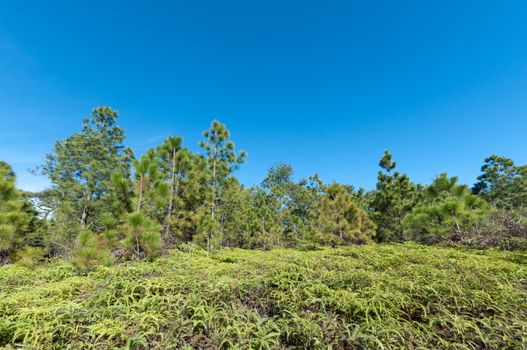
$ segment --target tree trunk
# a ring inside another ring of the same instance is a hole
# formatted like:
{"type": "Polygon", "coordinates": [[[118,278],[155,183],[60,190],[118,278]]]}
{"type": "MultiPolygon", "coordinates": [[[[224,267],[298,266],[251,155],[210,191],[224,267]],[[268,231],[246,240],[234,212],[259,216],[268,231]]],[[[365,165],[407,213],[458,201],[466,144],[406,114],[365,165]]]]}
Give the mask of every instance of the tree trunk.
{"type": "Polygon", "coordinates": [[[85,227],[87,222],[88,212],[88,204],[86,203],[83,207],[80,223],[82,227],[85,227]]]}
{"type": "Polygon", "coordinates": [[[83,207],[81,215],[80,223],[83,228],[86,226],[88,218],[89,210],[89,204],[91,200],[92,195],[93,195],[91,191],[90,193],[88,193],[86,197],[86,201],[83,207]]]}
{"type": "Polygon", "coordinates": [[[165,243],[169,243],[170,237],[170,229],[171,227],[170,222],[170,218],[174,208],[174,198],[176,193],[178,189],[178,185],[176,185],[176,149],[174,148],[172,152],[171,176],[171,186],[170,191],[169,204],[165,220],[164,231],[164,239],[165,243]]]}
{"type": "Polygon", "coordinates": [[[138,213],[140,213],[142,207],[143,189],[143,177],[141,174],[139,184],[139,188],[138,201],[136,211],[138,213]]]}
{"type": "Polygon", "coordinates": [[[212,240],[214,233],[215,208],[216,184],[216,162],[217,152],[215,148],[214,150],[213,170],[212,179],[212,188],[211,211],[211,225],[208,237],[207,238],[207,249],[210,253],[211,252],[213,248],[211,240],[212,240]]]}
{"type": "Polygon", "coordinates": [[[210,253],[213,249],[212,238],[213,238],[214,234],[214,225],[215,215],[214,202],[213,205],[211,212],[211,226],[209,234],[207,238],[207,249],[210,253]]]}

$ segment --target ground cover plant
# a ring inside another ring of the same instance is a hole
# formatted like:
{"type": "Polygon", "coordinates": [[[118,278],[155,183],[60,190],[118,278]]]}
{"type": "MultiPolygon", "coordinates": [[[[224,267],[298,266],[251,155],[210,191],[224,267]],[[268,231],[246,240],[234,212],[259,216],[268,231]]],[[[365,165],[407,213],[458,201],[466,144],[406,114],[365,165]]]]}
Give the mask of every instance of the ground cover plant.
{"type": "Polygon", "coordinates": [[[527,347],[527,256],[520,252],[435,247],[409,243],[399,244],[370,245],[312,250],[276,249],[270,251],[226,249],[210,253],[193,245],[182,246],[153,261],[132,261],[109,267],[101,265],[88,273],[66,260],[58,260],[33,269],[13,263],[0,268],[0,345],[4,348],[62,349],[66,348],[123,349],[453,349],[521,349],[527,347]]]}

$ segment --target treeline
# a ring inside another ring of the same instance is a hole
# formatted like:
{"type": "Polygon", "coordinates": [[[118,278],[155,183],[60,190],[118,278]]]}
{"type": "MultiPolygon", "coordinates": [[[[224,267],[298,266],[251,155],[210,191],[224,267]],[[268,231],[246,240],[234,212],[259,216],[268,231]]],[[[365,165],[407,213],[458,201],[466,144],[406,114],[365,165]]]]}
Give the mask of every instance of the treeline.
{"type": "Polygon", "coordinates": [[[317,175],[298,181],[293,181],[293,169],[289,164],[278,163],[270,169],[259,186],[245,188],[233,174],[245,161],[247,154],[236,150],[226,126],[215,120],[203,134],[199,152],[195,153],[183,146],[181,137],[171,136],[139,158],[134,157],[133,149],[125,146],[125,132],[117,124],[117,112],[109,107],[98,107],[83,121],[81,131],[55,143],[53,151],[46,156],[44,164],[34,171],[49,177],[52,187],[39,193],[25,193],[15,188],[15,176],[8,164],[0,161],[0,259],[5,263],[17,260],[31,265],[45,258],[60,255],[70,255],[81,269],[87,269],[97,264],[111,264],[116,261],[151,258],[172,247],[196,244],[210,251],[223,247],[238,247],[252,249],[270,249],[274,247],[298,247],[310,249],[320,245],[336,245],[412,241],[428,244],[463,244],[478,248],[527,249],[527,229],[523,211],[527,203],[527,166],[517,166],[510,159],[493,155],[485,159],[478,181],[472,188],[458,183],[457,178],[440,173],[430,185],[415,184],[406,174],[399,173],[391,154],[386,151],[380,161],[376,190],[369,191],[338,183],[324,184],[317,175]]]}

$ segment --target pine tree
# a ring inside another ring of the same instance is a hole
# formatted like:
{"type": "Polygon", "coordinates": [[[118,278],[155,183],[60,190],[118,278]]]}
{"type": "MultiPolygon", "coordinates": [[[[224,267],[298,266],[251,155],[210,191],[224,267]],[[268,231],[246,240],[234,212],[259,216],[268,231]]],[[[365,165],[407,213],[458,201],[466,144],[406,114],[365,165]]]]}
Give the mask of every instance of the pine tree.
{"type": "Polygon", "coordinates": [[[248,248],[251,243],[251,231],[254,229],[253,224],[253,209],[251,205],[251,193],[242,186],[236,179],[232,178],[225,186],[221,204],[217,209],[217,227],[222,246],[233,247],[239,247],[248,248]]]}
{"type": "Polygon", "coordinates": [[[371,207],[373,220],[377,226],[377,233],[374,239],[378,242],[400,241],[404,240],[403,231],[401,224],[404,217],[410,212],[417,202],[418,196],[418,189],[416,185],[410,181],[409,177],[405,174],[400,174],[398,171],[394,171],[397,165],[388,151],[385,151],[379,163],[380,167],[384,170],[378,173],[376,190],[372,196],[371,207]]]}
{"type": "Polygon", "coordinates": [[[318,216],[317,208],[325,193],[325,187],[318,175],[314,175],[308,178],[299,180],[298,183],[292,183],[287,194],[288,200],[286,211],[286,219],[284,227],[286,239],[291,240],[295,244],[298,242],[307,240],[313,232],[318,216]]]}
{"type": "Polygon", "coordinates": [[[81,231],[77,240],[77,245],[73,251],[73,265],[79,270],[83,272],[88,272],[94,270],[97,265],[111,266],[115,260],[111,254],[111,250],[108,243],[109,242],[106,237],[95,234],[89,231],[81,231]]]}
{"type": "Polygon", "coordinates": [[[263,190],[259,195],[258,201],[256,202],[259,206],[258,210],[265,214],[262,218],[261,227],[261,234],[265,235],[270,227],[276,225],[280,228],[279,236],[282,243],[287,241],[291,243],[292,240],[286,237],[287,227],[289,223],[297,221],[291,218],[290,201],[292,200],[291,193],[295,184],[292,179],[294,172],[292,165],[280,162],[275,164],[269,169],[267,174],[260,184],[263,190]]]}
{"type": "MultiPolygon", "coordinates": [[[[132,150],[124,147],[123,142],[125,138],[123,129],[116,125],[117,112],[109,107],[98,107],[93,110],[90,118],[84,119],[81,133],[74,134],[63,141],[56,142],[53,152],[47,155],[45,163],[40,169],[42,173],[50,178],[59,206],[56,210],[56,218],[64,218],[67,223],[78,222],[84,229],[94,223],[101,214],[112,210],[112,199],[110,193],[112,174],[116,173],[126,178],[129,177],[132,150]]],[[[123,213],[114,213],[117,217],[123,213]]]]}
{"type": "Polygon", "coordinates": [[[291,165],[283,163],[277,163],[270,168],[267,175],[262,182],[262,186],[268,195],[270,201],[274,201],[279,220],[279,223],[282,228],[282,240],[286,246],[293,246],[300,242],[310,238],[316,224],[317,216],[317,206],[321,198],[324,186],[317,174],[307,179],[302,179],[296,183],[292,179],[294,172],[291,165]]]}
{"type": "Polygon", "coordinates": [[[375,229],[375,225],[369,218],[366,212],[353,202],[352,197],[344,186],[334,183],[326,188],[325,195],[320,202],[318,207],[319,215],[319,226],[322,233],[338,237],[340,242],[359,243],[364,243],[370,239],[374,235],[375,229]]]}
{"type": "Polygon", "coordinates": [[[36,214],[30,203],[23,198],[21,191],[17,190],[15,186],[16,176],[12,169],[6,162],[0,161],[0,265],[4,259],[8,259],[12,253],[26,245],[34,243],[31,239],[35,232],[36,226],[36,214]]]}
{"type": "Polygon", "coordinates": [[[260,248],[269,249],[274,246],[278,246],[283,245],[283,236],[284,232],[281,219],[280,206],[279,202],[269,193],[258,187],[255,187],[250,190],[250,206],[251,210],[249,216],[250,223],[249,226],[248,248],[260,248]]]}
{"type": "Polygon", "coordinates": [[[432,183],[423,190],[421,202],[414,208],[412,212],[405,217],[402,223],[404,230],[404,234],[407,239],[429,244],[437,243],[451,239],[452,237],[461,235],[466,227],[468,227],[474,223],[483,219],[488,210],[488,204],[481,198],[471,193],[467,186],[458,184],[457,177],[449,177],[442,172],[432,183]]]}
{"type": "Polygon", "coordinates": [[[160,169],[160,179],[167,185],[168,189],[165,203],[163,206],[160,221],[163,226],[163,238],[166,244],[172,244],[174,239],[174,235],[172,231],[173,222],[178,211],[183,207],[182,200],[182,194],[185,188],[185,182],[190,181],[189,177],[193,164],[193,156],[190,151],[181,147],[182,141],[181,137],[172,136],[165,139],[162,145],[156,148],[155,152],[160,169]]]}
{"type": "Polygon", "coordinates": [[[122,243],[128,252],[128,258],[136,258],[141,259],[148,258],[152,258],[158,255],[162,245],[161,230],[161,226],[153,220],[148,218],[144,214],[136,212],[128,215],[126,219],[124,227],[125,233],[125,238],[122,243]]]}
{"type": "Polygon", "coordinates": [[[161,200],[162,195],[166,190],[166,188],[160,179],[159,164],[153,150],[149,150],[139,159],[133,160],[136,197],[135,213],[145,212],[150,216],[155,216],[155,211],[158,210],[158,200],[161,200]]]}
{"type": "Polygon", "coordinates": [[[214,119],[211,125],[210,129],[203,132],[205,140],[200,142],[200,146],[202,147],[207,158],[210,175],[209,185],[210,195],[210,219],[209,228],[207,236],[207,251],[213,250],[212,242],[216,229],[216,219],[215,217],[218,204],[221,199],[225,182],[236,168],[245,161],[246,154],[243,150],[236,154],[234,143],[229,140],[230,134],[225,125],[214,119]]]}
{"type": "Polygon", "coordinates": [[[508,209],[515,209],[527,207],[527,165],[520,166],[516,166],[511,159],[495,155],[491,155],[484,160],[485,162],[481,169],[482,173],[478,178],[479,181],[473,186],[473,192],[479,195],[490,203],[499,208],[508,209]]]}

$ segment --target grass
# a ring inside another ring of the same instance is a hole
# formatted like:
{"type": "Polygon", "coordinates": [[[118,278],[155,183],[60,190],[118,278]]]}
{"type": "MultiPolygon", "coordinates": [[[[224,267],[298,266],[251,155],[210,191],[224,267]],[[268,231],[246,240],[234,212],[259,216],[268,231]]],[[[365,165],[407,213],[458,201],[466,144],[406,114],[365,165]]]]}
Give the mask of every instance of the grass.
{"type": "Polygon", "coordinates": [[[14,265],[0,267],[0,348],[63,349],[228,349],[527,349],[527,255],[519,253],[467,250],[409,245],[375,245],[314,251],[276,250],[268,252],[233,249],[221,251],[210,255],[201,250],[173,251],[167,257],[151,262],[134,262],[111,267],[100,267],[87,275],[79,275],[70,263],[57,262],[35,269],[14,265]]]}

